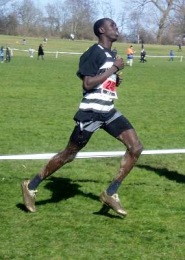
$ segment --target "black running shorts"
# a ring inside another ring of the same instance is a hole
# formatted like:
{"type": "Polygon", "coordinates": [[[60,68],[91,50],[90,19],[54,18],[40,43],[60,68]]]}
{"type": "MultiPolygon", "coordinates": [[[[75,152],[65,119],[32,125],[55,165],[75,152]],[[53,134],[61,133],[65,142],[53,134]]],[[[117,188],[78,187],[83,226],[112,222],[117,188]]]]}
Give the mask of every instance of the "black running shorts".
{"type": "Polygon", "coordinates": [[[70,140],[72,142],[79,146],[81,148],[85,146],[87,144],[91,137],[93,133],[99,129],[103,129],[112,136],[116,138],[124,131],[131,129],[133,129],[133,127],[127,118],[126,118],[119,112],[114,109],[110,111],[110,112],[101,114],[92,112],[94,114],[89,114],[89,112],[83,112],[81,115],[78,111],[76,116],[74,118],[75,122],[76,120],[76,125],[71,135],[70,140]],[[85,115],[83,114],[86,113],[85,115]],[[88,120],[89,117],[89,122],[88,120]]]}

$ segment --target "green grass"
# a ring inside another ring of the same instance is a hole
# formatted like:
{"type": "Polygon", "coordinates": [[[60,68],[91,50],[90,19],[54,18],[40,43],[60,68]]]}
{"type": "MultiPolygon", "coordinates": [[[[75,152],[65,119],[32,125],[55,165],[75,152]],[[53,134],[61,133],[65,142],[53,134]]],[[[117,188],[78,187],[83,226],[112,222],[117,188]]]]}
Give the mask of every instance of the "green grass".
{"type": "MultiPolygon", "coordinates": [[[[0,259],[47,259],[58,260],[105,259],[146,260],[150,259],[171,260],[183,260],[185,249],[185,233],[184,222],[185,218],[184,189],[185,177],[184,173],[185,162],[183,153],[174,155],[142,155],[133,171],[125,180],[119,191],[120,198],[128,212],[128,216],[124,220],[111,211],[109,215],[105,216],[96,214],[100,208],[99,195],[107,186],[119,168],[120,158],[98,159],[78,159],[67,165],[42,183],[39,188],[37,199],[37,211],[34,215],[25,212],[21,195],[20,184],[23,179],[30,178],[42,168],[47,160],[30,160],[0,161],[0,185],[1,189],[0,216],[1,221],[0,230],[0,259]]],[[[45,55],[45,61],[30,59],[25,52],[14,52],[11,63],[0,64],[1,81],[0,88],[1,97],[0,108],[0,154],[24,154],[56,152],[64,148],[74,125],[73,116],[77,109],[81,98],[81,81],[76,77],[79,55],[62,55],[57,59],[51,54],[45,55]]],[[[166,58],[156,59],[149,58],[147,63],[141,65],[136,57],[132,68],[126,66],[123,72],[124,80],[118,91],[119,98],[116,102],[116,107],[132,122],[136,129],[145,149],[165,149],[184,148],[185,140],[185,110],[184,106],[185,94],[184,84],[185,80],[185,60],[170,62],[166,58]]],[[[119,151],[124,149],[121,144],[100,130],[96,132],[87,146],[83,151],[119,151]]],[[[57,39],[49,39],[47,50],[75,51],[83,52],[92,42],[73,42],[57,39]]],[[[168,47],[151,45],[146,48],[148,54],[155,54],[166,55],[168,47]]],[[[3,44],[7,43],[12,46],[17,41],[16,37],[5,37],[0,38],[3,44]]],[[[116,43],[119,54],[125,56],[126,44],[116,43]]],[[[26,40],[37,46],[41,40],[31,38],[26,40]]],[[[141,46],[135,46],[138,54],[141,46]]],[[[17,43],[21,49],[26,46],[17,43]]],[[[176,54],[184,55],[184,51],[176,54]]]]}

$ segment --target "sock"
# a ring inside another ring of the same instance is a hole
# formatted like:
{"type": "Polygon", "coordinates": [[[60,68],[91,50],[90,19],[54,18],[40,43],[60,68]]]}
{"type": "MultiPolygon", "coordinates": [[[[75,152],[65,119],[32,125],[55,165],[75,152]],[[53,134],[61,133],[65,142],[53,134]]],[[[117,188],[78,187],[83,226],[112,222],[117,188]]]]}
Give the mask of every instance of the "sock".
{"type": "Polygon", "coordinates": [[[30,182],[28,185],[28,189],[31,190],[35,190],[42,181],[41,177],[38,175],[36,175],[30,182]]]}
{"type": "Polygon", "coordinates": [[[121,181],[115,180],[113,181],[112,181],[110,185],[107,189],[106,191],[109,196],[111,196],[115,193],[116,193],[118,189],[121,184],[121,181]]]}

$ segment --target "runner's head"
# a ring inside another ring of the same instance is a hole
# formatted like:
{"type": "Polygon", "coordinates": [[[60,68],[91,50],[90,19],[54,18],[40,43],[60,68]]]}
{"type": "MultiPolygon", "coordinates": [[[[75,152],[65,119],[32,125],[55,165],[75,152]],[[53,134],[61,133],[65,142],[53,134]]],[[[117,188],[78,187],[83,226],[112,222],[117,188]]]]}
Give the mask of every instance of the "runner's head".
{"type": "Polygon", "coordinates": [[[116,24],[112,19],[108,18],[104,18],[97,20],[94,25],[94,34],[99,38],[102,36],[100,35],[106,34],[106,35],[111,37],[113,41],[117,40],[119,33],[118,34],[118,29],[116,24]]]}

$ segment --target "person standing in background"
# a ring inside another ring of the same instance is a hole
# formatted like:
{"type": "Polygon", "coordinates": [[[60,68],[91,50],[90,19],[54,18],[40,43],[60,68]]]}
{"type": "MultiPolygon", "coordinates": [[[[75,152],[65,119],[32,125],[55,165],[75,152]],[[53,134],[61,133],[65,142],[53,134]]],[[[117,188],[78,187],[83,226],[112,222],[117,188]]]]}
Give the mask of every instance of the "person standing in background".
{"type": "Polygon", "coordinates": [[[174,59],[174,51],[172,50],[170,50],[170,61],[173,61],[174,59]]]}
{"type": "Polygon", "coordinates": [[[44,53],[43,46],[44,45],[40,44],[38,50],[38,61],[41,56],[42,60],[44,60],[44,53]]]}
{"type": "Polygon", "coordinates": [[[10,62],[11,59],[10,50],[8,46],[6,49],[6,62],[10,62]]]}
{"type": "Polygon", "coordinates": [[[1,46],[0,51],[0,59],[1,63],[4,63],[4,48],[5,47],[1,46]]]}
{"type": "Polygon", "coordinates": [[[141,50],[140,56],[141,54],[140,61],[141,62],[143,63],[146,62],[145,55],[146,57],[146,52],[144,48],[141,50]]]}

